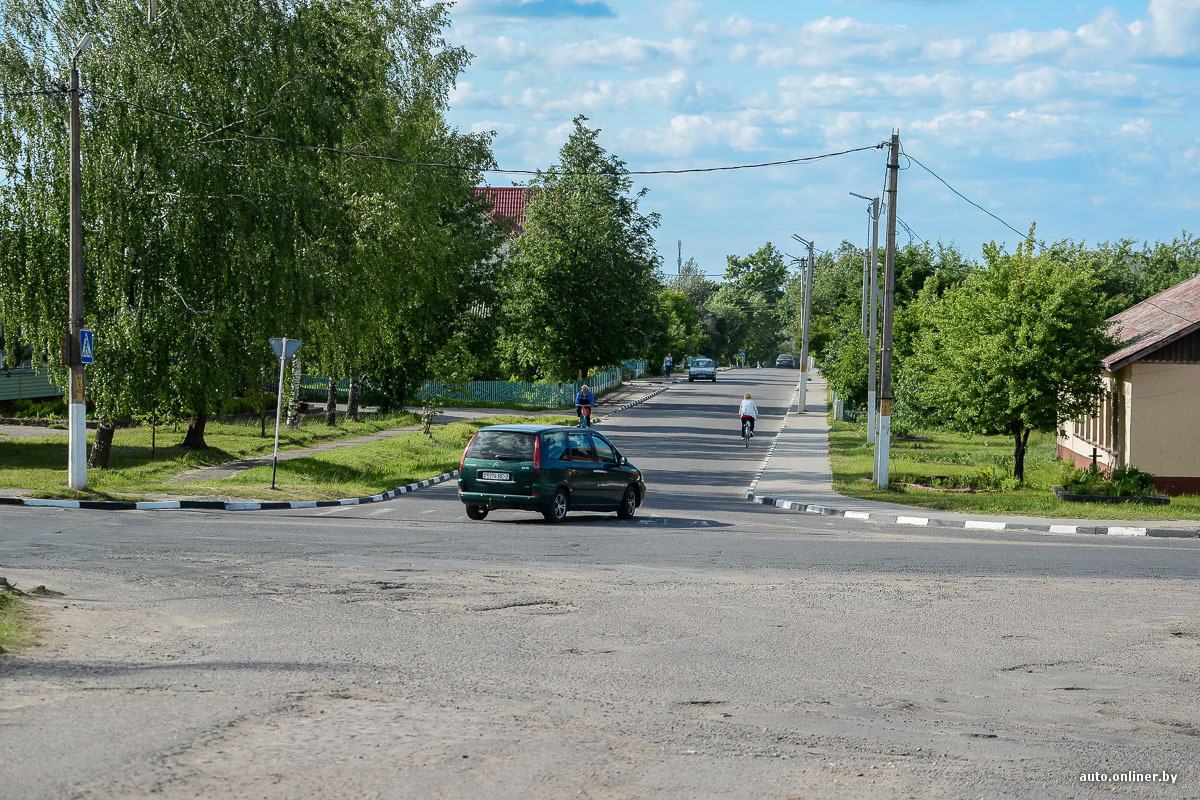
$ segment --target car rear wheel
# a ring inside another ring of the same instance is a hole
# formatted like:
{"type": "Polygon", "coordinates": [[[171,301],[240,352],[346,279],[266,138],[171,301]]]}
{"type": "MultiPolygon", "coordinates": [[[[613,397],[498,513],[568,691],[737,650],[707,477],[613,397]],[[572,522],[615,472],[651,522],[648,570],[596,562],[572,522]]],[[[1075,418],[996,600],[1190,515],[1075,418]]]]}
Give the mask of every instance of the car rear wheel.
{"type": "Polygon", "coordinates": [[[634,516],[637,505],[637,493],[633,486],[626,487],[626,489],[617,512],[619,519],[630,519],[634,516]]]}
{"type": "Polygon", "coordinates": [[[562,489],[558,489],[552,497],[550,509],[542,512],[544,517],[547,522],[561,522],[565,517],[569,508],[569,500],[566,491],[562,489]]]}
{"type": "Polygon", "coordinates": [[[469,519],[474,520],[482,520],[488,515],[488,510],[485,506],[467,505],[466,508],[466,513],[469,519]]]}

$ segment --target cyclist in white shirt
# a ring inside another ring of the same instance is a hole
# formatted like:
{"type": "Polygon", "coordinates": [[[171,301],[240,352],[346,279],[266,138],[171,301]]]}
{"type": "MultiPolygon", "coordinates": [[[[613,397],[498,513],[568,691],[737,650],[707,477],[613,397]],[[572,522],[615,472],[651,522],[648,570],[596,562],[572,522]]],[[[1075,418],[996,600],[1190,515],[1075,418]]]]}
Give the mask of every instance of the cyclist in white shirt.
{"type": "Polygon", "coordinates": [[[739,408],[739,434],[743,423],[749,422],[749,434],[752,438],[756,418],[759,414],[755,401],[751,398],[751,394],[746,392],[739,408]]]}

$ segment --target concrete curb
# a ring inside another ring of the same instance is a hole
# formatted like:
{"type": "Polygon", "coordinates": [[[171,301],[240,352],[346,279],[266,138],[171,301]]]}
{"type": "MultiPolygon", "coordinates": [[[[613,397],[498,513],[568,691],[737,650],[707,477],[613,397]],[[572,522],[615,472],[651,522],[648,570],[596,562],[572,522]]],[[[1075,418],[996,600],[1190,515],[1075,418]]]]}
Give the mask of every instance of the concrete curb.
{"type": "Polygon", "coordinates": [[[317,501],[215,501],[193,500],[165,501],[112,501],[62,500],[0,497],[0,505],[18,505],[75,509],[110,510],[164,510],[195,509],[237,511],[254,510],[272,510],[355,505],[386,501],[457,477],[458,469],[435,477],[396,488],[373,496],[317,501]]]}
{"type": "Polygon", "coordinates": [[[1058,533],[1074,533],[1142,537],[1183,538],[1200,538],[1200,531],[1187,529],[1155,528],[1119,526],[1094,526],[1008,522],[995,519],[961,520],[950,520],[911,515],[896,515],[844,510],[820,505],[767,497],[759,497],[748,490],[747,500],[757,503],[796,512],[829,516],[839,516],[847,519],[866,520],[924,527],[943,527],[978,530],[1007,530],[1058,533]]]}
{"type": "Polygon", "coordinates": [[[781,423],[779,431],[769,447],[765,458],[746,491],[746,499],[752,502],[801,513],[842,517],[848,519],[883,522],[924,527],[944,527],[974,530],[1013,530],[1056,533],[1075,533],[1143,537],[1182,538],[1200,538],[1200,530],[1119,526],[1091,526],[1013,522],[996,519],[949,520],[923,516],[876,513],[846,510],[799,501],[757,496],[754,490],[766,469],[791,415],[790,408],[781,423]]]}
{"type": "MultiPolygon", "coordinates": [[[[169,510],[192,509],[238,511],[263,510],[275,510],[356,505],[381,502],[456,478],[459,473],[457,469],[438,476],[393,489],[373,496],[317,501],[216,501],[194,500],[162,501],[120,501],[64,500],[0,497],[0,505],[21,505],[35,507],[124,511],[129,510],[169,510]]],[[[619,407],[597,420],[600,420],[645,402],[670,388],[668,385],[619,407]]]]}
{"type": "Polygon", "coordinates": [[[613,415],[633,407],[642,403],[668,390],[670,385],[660,388],[638,399],[625,404],[602,416],[598,416],[595,421],[599,422],[602,421],[613,415]]]}

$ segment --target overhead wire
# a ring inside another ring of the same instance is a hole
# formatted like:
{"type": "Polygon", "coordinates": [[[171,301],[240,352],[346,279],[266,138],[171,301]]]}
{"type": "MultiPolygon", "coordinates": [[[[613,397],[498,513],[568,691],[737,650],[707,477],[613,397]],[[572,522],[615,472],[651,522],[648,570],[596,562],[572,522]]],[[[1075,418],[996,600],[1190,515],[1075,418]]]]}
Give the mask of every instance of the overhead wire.
{"type": "Polygon", "coordinates": [[[412,166],[498,174],[527,175],[534,176],[547,173],[568,176],[634,176],[692,174],[806,164],[853,153],[882,148],[883,143],[821,154],[767,162],[720,166],[649,170],[630,170],[587,172],[563,172],[555,170],[529,170],[471,166],[428,161],[412,160],[287,140],[279,137],[254,134],[156,108],[101,92],[90,88],[87,93],[115,102],[175,120],[213,129],[226,128],[230,133],[247,139],[274,142],[282,145],[320,152],[412,166]]]}
{"type": "Polygon", "coordinates": [[[905,152],[901,146],[901,155],[919,166],[935,178],[961,199],[999,222],[1025,240],[1039,245],[1045,250],[1046,244],[1037,240],[1027,233],[1023,233],[997,215],[967,197],[933,170],[918,159],[905,152]]]}

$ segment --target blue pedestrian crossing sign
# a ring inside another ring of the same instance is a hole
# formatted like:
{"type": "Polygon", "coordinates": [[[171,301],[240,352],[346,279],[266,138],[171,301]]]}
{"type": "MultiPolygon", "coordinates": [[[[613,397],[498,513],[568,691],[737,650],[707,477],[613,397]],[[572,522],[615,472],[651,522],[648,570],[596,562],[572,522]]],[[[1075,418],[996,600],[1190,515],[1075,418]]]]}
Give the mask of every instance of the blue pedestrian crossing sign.
{"type": "Polygon", "coordinates": [[[90,330],[80,329],[80,363],[87,364],[93,363],[94,359],[94,332],[90,330]]]}
{"type": "Polygon", "coordinates": [[[744,358],[746,355],[746,351],[744,350],[739,350],[739,357],[740,357],[744,358]]]}

